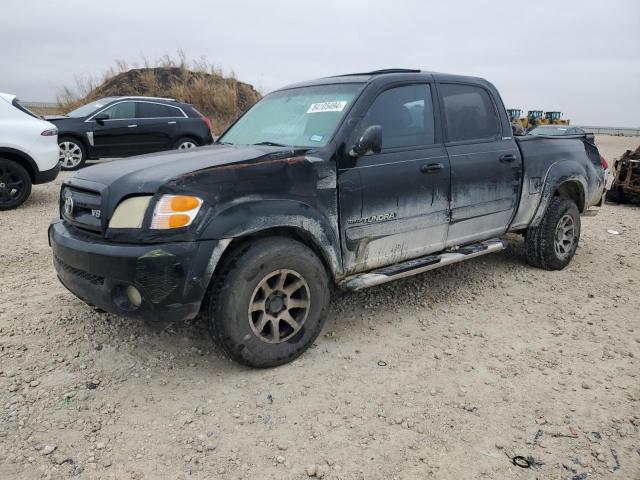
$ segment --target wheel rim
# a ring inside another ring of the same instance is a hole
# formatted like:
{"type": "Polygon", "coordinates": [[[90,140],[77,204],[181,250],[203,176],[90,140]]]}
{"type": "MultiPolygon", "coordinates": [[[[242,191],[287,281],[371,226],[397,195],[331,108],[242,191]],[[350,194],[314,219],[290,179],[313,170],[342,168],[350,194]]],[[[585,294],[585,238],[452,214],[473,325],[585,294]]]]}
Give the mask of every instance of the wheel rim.
{"type": "Polygon", "coordinates": [[[554,249],[559,258],[566,259],[570,254],[576,238],[575,231],[575,224],[571,215],[565,214],[559,221],[556,227],[554,239],[554,249]]]}
{"type": "Polygon", "coordinates": [[[18,200],[22,195],[25,189],[25,183],[18,173],[9,167],[2,167],[0,170],[0,204],[9,204],[18,200]]]}
{"type": "Polygon", "coordinates": [[[300,331],[308,315],[310,303],[310,292],[308,284],[300,274],[292,270],[282,269],[270,273],[263,278],[255,289],[252,296],[248,311],[249,323],[254,334],[261,340],[267,343],[279,343],[287,341],[300,331]]]}
{"type": "Polygon", "coordinates": [[[82,151],[79,145],[73,142],[66,141],[59,144],[59,160],[62,166],[66,168],[72,168],[77,167],[81,163],[82,159],[82,151]]]}
{"type": "Polygon", "coordinates": [[[194,148],[198,146],[194,143],[195,142],[190,141],[182,141],[178,147],[179,150],[184,150],[194,148]]]}

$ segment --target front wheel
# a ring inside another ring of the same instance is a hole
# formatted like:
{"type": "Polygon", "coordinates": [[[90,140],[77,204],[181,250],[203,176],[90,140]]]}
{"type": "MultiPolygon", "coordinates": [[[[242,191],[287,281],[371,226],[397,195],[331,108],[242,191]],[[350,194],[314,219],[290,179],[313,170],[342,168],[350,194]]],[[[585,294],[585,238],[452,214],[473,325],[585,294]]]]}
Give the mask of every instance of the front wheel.
{"type": "Polygon", "coordinates": [[[63,137],[59,139],[59,160],[61,165],[61,169],[66,171],[75,170],[82,168],[86,161],[86,152],[82,143],[75,139],[67,137],[63,137]]]}
{"type": "Polygon", "coordinates": [[[4,159],[0,159],[0,210],[7,210],[16,208],[26,201],[30,194],[32,185],[31,179],[27,171],[20,165],[10,160],[4,159]]]}
{"type": "Polygon", "coordinates": [[[326,270],[314,252],[299,242],[283,237],[269,237],[250,241],[229,253],[224,260],[213,282],[204,307],[212,336],[231,358],[251,367],[265,368],[285,364],[295,359],[311,346],[323,327],[329,302],[329,288],[326,270]]]}
{"type": "Polygon", "coordinates": [[[530,265],[548,270],[560,270],[566,267],[574,256],[579,243],[581,226],[579,210],[573,201],[565,198],[553,197],[544,214],[538,226],[529,228],[526,233],[525,242],[525,251],[527,261],[530,265]]]}

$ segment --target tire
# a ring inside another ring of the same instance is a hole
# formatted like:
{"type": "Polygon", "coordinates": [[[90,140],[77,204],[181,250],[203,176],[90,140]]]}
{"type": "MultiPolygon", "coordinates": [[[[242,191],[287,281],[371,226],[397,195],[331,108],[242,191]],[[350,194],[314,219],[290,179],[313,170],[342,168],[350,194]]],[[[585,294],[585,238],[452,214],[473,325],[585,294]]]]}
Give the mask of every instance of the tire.
{"type": "Polygon", "coordinates": [[[175,142],[174,145],[173,149],[180,150],[195,148],[199,146],[198,142],[192,138],[188,137],[182,137],[175,142]]]}
{"type": "Polygon", "coordinates": [[[5,210],[15,209],[26,201],[30,195],[32,186],[32,181],[27,171],[19,164],[10,160],[0,158],[0,211],[5,210]]]}
{"type": "Polygon", "coordinates": [[[529,228],[526,233],[525,240],[525,255],[528,263],[533,266],[548,270],[560,270],[566,267],[573,257],[579,243],[581,223],[579,211],[575,203],[571,200],[559,197],[553,197],[546,210],[538,226],[529,228]]]}
{"type": "Polygon", "coordinates": [[[67,171],[77,170],[81,168],[85,165],[87,157],[84,145],[77,139],[70,137],[61,137],[58,142],[59,146],[59,160],[61,165],[61,169],[67,171]]]}
{"type": "Polygon", "coordinates": [[[324,325],[330,296],[328,277],[324,266],[315,253],[303,244],[285,237],[270,237],[250,241],[231,251],[225,258],[208,292],[203,311],[213,338],[231,358],[248,366],[258,368],[268,368],[291,362],[311,346],[324,325]],[[297,329],[283,317],[297,321],[297,329]],[[294,301],[303,308],[291,307],[294,301]]]}

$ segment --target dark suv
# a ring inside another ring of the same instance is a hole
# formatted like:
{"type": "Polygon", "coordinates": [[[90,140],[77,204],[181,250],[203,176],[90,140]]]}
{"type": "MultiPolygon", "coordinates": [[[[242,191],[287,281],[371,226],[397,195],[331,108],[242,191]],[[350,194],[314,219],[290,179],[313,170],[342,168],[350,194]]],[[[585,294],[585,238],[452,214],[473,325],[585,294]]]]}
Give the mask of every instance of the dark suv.
{"type": "Polygon", "coordinates": [[[60,162],[62,170],[75,170],[83,167],[87,159],[97,159],[103,157],[121,157],[155,152],[173,149],[187,149],[212,143],[211,124],[209,119],[196,110],[192,105],[175,101],[174,99],[149,97],[105,97],[76,109],[63,116],[53,116],[45,118],[56,125],[59,131],[60,162]]]}

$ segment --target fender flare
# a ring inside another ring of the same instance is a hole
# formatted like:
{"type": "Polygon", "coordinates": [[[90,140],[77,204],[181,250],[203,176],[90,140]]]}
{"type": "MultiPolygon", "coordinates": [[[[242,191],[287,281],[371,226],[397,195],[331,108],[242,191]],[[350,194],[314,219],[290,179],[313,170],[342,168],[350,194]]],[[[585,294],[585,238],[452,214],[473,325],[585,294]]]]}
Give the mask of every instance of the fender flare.
{"type": "Polygon", "coordinates": [[[577,162],[573,161],[562,161],[551,166],[548,171],[545,180],[539,203],[530,225],[531,226],[537,226],[540,222],[550,202],[556,191],[564,185],[575,185],[578,189],[577,205],[580,212],[582,213],[586,207],[586,193],[588,189],[583,167],[577,162]]]}
{"type": "Polygon", "coordinates": [[[270,199],[249,199],[245,198],[213,214],[204,229],[201,238],[206,239],[237,239],[276,229],[289,229],[300,233],[306,242],[310,242],[312,249],[321,255],[321,259],[328,267],[334,278],[340,277],[343,272],[339,236],[337,230],[337,214],[332,218],[307,204],[296,200],[270,199]]]}

